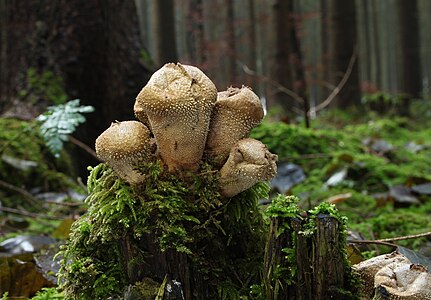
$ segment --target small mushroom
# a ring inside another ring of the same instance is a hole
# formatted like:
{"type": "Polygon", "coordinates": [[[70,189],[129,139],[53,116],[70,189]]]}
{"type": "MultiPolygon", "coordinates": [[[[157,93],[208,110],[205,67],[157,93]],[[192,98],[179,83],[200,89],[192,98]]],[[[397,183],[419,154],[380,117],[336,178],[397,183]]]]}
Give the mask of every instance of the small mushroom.
{"type": "Polygon", "coordinates": [[[208,132],[211,114],[217,95],[216,87],[204,73],[196,67],[178,64],[169,63],[154,73],[147,84],[138,95],[134,107],[136,116],[143,122],[148,118],[149,125],[155,137],[159,154],[163,161],[168,167],[170,171],[181,170],[195,170],[198,166],[203,154],[208,132]]]}
{"type": "Polygon", "coordinates": [[[206,154],[212,160],[215,165],[220,166],[224,163],[229,155],[230,150],[239,140],[248,136],[252,128],[260,123],[264,115],[263,107],[259,98],[250,88],[244,86],[240,88],[229,87],[227,91],[219,92],[217,98],[211,118],[210,129],[207,140],[206,147],[206,154]]]}
{"type": "Polygon", "coordinates": [[[247,138],[239,141],[231,150],[228,159],[220,171],[220,178],[219,182],[221,195],[227,197],[232,197],[243,191],[247,190],[258,182],[270,180],[276,175],[276,165],[277,155],[270,153],[265,145],[259,141],[251,138],[247,138]]]}
{"type": "Polygon", "coordinates": [[[145,176],[135,169],[138,163],[147,161],[151,161],[154,157],[153,153],[155,147],[151,140],[151,133],[145,125],[137,121],[126,121],[122,122],[115,122],[97,138],[95,146],[97,155],[101,160],[105,162],[116,172],[119,177],[133,185],[141,183],[145,180],[145,176]]]}

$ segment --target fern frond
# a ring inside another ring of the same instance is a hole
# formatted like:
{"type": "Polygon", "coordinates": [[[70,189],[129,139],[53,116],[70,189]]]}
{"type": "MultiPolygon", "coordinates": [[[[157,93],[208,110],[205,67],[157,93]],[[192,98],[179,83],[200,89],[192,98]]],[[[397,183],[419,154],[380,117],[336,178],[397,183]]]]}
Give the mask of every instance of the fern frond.
{"type": "Polygon", "coordinates": [[[63,104],[48,107],[47,111],[36,118],[36,121],[41,122],[40,133],[51,153],[56,157],[58,157],[63,147],[64,142],[68,141],[68,136],[76,130],[76,128],[86,120],[82,113],[89,113],[94,111],[94,107],[90,106],[81,106],[79,98],[63,104]]]}

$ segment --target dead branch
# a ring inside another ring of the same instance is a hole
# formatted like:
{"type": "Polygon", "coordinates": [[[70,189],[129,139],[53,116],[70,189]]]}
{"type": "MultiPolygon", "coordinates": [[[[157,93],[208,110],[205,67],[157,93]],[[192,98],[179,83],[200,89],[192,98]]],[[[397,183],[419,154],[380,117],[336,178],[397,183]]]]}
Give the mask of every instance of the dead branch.
{"type": "Polygon", "coordinates": [[[347,242],[352,243],[372,244],[380,244],[389,246],[394,247],[398,247],[398,245],[389,242],[399,241],[403,240],[419,238],[429,236],[431,236],[431,232],[425,232],[419,234],[404,236],[390,238],[374,240],[350,240],[347,242]]]}
{"type": "Polygon", "coordinates": [[[405,240],[409,239],[413,239],[422,237],[431,236],[431,232],[426,232],[422,233],[413,235],[404,236],[391,238],[381,239],[379,241],[387,242],[405,240]]]}
{"type": "MultiPolygon", "coordinates": [[[[251,69],[245,64],[241,62],[238,62],[238,63],[246,74],[249,75],[253,76],[257,78],[262,82],[266,82],[277,88],[277,90],[291,97],[296,101],[300,103],[304,103],[304,99],[296,93],[269,77],[261,74],[259,74],[255,71],[251,69]]],[[[295,107],[291,107],[291,108],[295,113],[299,114],[303,114],[303,112],[299,109],[295,107]]]]}
{"type": "Polygon", "coordinates": [[[91,148],[82,142],[72,136],[69,136],[69,141],[72,143],[85,151],[97,160],[100,161],[100,160],[97,156],[95,151],[91,148]]]}
{"type": "MultiPolygon", "coordinates": [[[[320,104],[309,109],[310,110],[306,113],[310,116],[315,113],[325,108],[332,102],[342,89],[344,87],[352,72],[354,64],[356,61],[357,56],[357,52],[355,48],[349,61],[349,63],[343,76],[338,85],[334,87],[332,84],[325,82],[326,83],[321,82],[323,86],[333,89],[332,90],[331,94],[320,104]]],[[[274,80],[267,76],[262,75],[251,69],[244,63],[238,62],[245,73],[249,75],[254,76],[258,78],[262,81],[267,82],[276,87],[280,91],[292,97],[292,98],[300,103],[304,103],[304,99],[293,91],[287,88],[278,82],[274,80]]],[[[292,109],[299,114],[303,114],[300,110],[296,108],[292,109]]]]}
{"type": "Polygon", "coordinates": [[[311,112],[311,111],[316,112],[321,110],[328,106],[335,98],[344,86],[349,78],[351,74],[353,67],[357,57],[356,49],[355,49],[351,57],[345,73],[340,81],[337,86],[333,89],[331,93],[323,102],[316,106],[310,109],[308,113],[310,116],[311,112]]]}
{"type": "Polygon", "coordinates": [[[0,211],[2,211],[20,215],[37,219],[37,218],[41,218],[53,220],[61,220],[65,219],[65,217],[55,216],[51,216],[44,214],[35,213],[29,212],[25,210],[21,210],[7,207],[0,207],[0,211]]]}
{"type": "Polygon", "coordinates": [[[388,246],[395,248],[399,247],[398,246],[398,245],[392,243],[379,241],[380,240],[348,240],[348,243],[352,243],[367,244],[378,244],[388,246]]]}
{"type": "Polygon", "coordinates": [[[0,180],[0,187],[2,187],[16,193],[20,195],[32,205],[39,206],[40,206],[40,201],[31,194],[25,190],[12,184],[6,182],[2,180],[0,180]]]}

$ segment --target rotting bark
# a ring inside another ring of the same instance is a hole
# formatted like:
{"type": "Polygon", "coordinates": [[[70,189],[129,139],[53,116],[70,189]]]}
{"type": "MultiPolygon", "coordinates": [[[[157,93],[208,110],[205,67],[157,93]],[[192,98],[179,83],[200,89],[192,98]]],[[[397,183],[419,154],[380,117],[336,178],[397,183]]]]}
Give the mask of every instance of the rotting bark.
{"type": "Polygon", "coordinates": [[[270,232],[265,250],[264,267],[264,281],[266,298],[271,300],[292,299],[300,300],[349,299],[354,299],[352,291],[353,287],[350,283],[350,269],[346,262],[341,224],[337,218],[329,214],[321,213],[315,215],[310,214],[305,218],[299,217],[281,218],[271,218],[270,232]]]}

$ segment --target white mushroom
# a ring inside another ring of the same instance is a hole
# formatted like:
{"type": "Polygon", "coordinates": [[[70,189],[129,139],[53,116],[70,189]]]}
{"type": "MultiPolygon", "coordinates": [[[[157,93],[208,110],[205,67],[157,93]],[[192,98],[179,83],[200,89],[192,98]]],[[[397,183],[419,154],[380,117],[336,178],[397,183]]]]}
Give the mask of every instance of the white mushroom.
{"type": "Polygon", "coordinates": [[[153,153],[155,149],[154,143],[151,140],[151,133],[145,125],[137,121],[126,121],[122,122],[115,122],[97,138],[95,147],[97,155],[100,159],[108,164],[116,173],[119,177],[128,182],[135,185],[141,183],[145,180],[145,176],[136,170],[137,165],[141,162],[150,161],[154,159],[153,153]]]}

